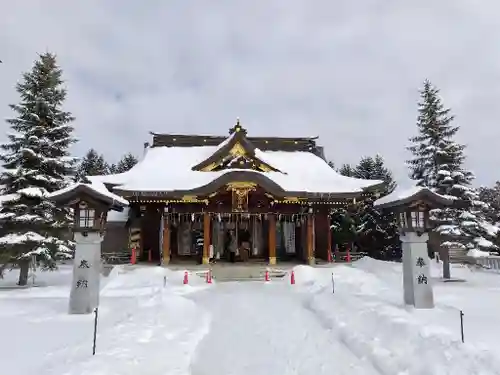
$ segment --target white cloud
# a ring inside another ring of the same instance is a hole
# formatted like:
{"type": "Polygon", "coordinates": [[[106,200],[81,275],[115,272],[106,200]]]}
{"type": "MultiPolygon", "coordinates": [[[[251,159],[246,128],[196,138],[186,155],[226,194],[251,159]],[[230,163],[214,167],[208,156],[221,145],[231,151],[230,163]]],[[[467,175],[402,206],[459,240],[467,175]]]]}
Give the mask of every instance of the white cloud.
{"type": "Polygon", "coordinates": [[[0,118],[11,116],[7,104],[18,100],[13,87],[21,72],[29,69],[38,52],[49,50],[57,53],[65,74],[69,91],[67,107],[77,118],[76,127],[80,141],[75,150],[78,154],[93,146],[114,160],[127,151],[141,154],[143,142],[150,140],[149,131],[225,134],[238,115],[251,134],[282,135],[319,135],[329,157],[338,164],[357,161],[360,156],[381,153],[399,178],[404,180],[407,138],[415,133],[417,89],[427,77],[440,87],[447,106],[451,106],[461,128],[459,140],[468,144],[468,163],[477,175],[479,183],[492,183],[497,177],[496,162],[500,157],[498,120],[500,116],[500,74],[497,69],[499,24],[496,18],[500,5],[492,0],[483,0],[480,7],[473,0],[404,2],[393,0],[326,1],[272,0],[267,1],[217,0],[206,2],[183,0],[158,1],[104,0],[71,1],[63,0],[25,0],[5,3],[1,6],[0,51],[0,118]]]}

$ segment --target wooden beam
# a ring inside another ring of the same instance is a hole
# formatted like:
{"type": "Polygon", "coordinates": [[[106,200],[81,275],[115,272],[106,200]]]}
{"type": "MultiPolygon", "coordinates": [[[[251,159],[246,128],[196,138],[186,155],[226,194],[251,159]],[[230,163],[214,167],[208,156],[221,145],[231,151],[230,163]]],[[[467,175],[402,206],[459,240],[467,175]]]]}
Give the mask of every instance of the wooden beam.
{"type": "Polygon", "coordinates": [[[276,263],[276,216],[273,214],[268,214],[269,234],[268,234],[269,256],[269,265],[275,265],[276,263]]]}
{"type": "Polygon", "coordinates": [[[210,217],[208,212],[204,212],[203,217],[203,236],[204,236],[202,260],[202,264],[209,264],[210,248],[211,239],[210,222],[210,217]]]}

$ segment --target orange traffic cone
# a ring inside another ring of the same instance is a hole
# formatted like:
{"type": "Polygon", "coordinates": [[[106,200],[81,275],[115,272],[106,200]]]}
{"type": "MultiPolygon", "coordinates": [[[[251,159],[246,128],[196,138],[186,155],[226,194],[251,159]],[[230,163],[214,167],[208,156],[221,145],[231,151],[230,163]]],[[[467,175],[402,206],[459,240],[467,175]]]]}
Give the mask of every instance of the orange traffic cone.
{"type": "Polygon", "coordinates": [[[184,273],[183,283],[184,285],[188,284],[188,273],[186,270],[184,273]]]}
{"type": "Polygon", "coordinates": [[[131,263],[132,265],[136,264],[137,258],[136,248],[134,247],[133,246],[131,253],[131,263]]]}
{"type": "Polygon", "coordinates": [[[208,270],[206,274],[206,283],[210,284],[212,283],[212,279],[211,270],[208,270]]]}
{"type": "Polygon", "coordinates": [[[267,270],[266,269],[265,276],[265,280],[266,282],[270,281],[269,271],[267,270]]]}
{"type": "Polygon", "coordinates": [[[296,284],[295,283],[295,275],[293,269],[291,272],[291,276],[290,280],[292,285],[296,284]]]}
{"type": "Polygon", "coordinates": [[[349,248],[347,249],[346,260],[348,263],[352,261],[351,260],[350,249],[349,248]]]}

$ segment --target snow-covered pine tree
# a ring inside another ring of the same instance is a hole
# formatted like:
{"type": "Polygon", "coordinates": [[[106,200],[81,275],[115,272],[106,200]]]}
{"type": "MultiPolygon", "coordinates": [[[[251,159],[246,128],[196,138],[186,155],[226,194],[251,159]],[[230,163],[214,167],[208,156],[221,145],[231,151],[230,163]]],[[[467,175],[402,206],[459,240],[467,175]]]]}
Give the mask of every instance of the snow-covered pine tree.
{"type": "Polygon", "coordinates": [[[438,175],[444,165],[448,163],[449,154],[447,151],[452,143],[451,138],[458,132],[459,128],[451,125],[454,117],[450,115],[450,109],[443,106],[438,89],[433,86],[429,80],[425,80],[423,88],[420,93],[421,100],[418,104],[418,113],[417,121],[418,135],[409,139],[412,145],[407,148],[412,153],[413,158],[407,161],[410,171],[410,178],[416,181],[417,186],[423,186],[435,189],[438,184],[438,179],[441,180],[447,176],[438,177],[438,175]]]}
{"type": "Polygon", "coordinates": [[[410,171],[410,178],[416,181],[417,186],[425,186],[440,194],[450,196],[468,203],[469,208],[454,208],[436,209],[431,212],[432,219],[438,224],[435,231],[444,237],[443,246],[488,249],[494,250],[496,246],[487,239],[488,234],[484,226],[484,218],[482,214],[485,204],[479,200],[478,191],[470,186],[474,178],[473,174],[465,168],[464,163],[466,158],[464,152],[465,146],[455,142],[453,138],[459,130],[459,126],[452,126],[454,116],[450,115],[451,110],[444,107],[438,90],[426,79],[423,89],[420,93],[421,99],[419,103],[417,122],[418,135],[409,139],[412,143],[408,150],[413,154],[413,158],[407,161],[410,171]]]}
{"type": "Polygon", "coordinates": [[[485,214],[488,221],[496,225],[500,224],[500,181],[496,181],[494,187],[489,187],[483,186],[479,188],[479,199],[487,204],[487,206],[484,211],[484,215],[485,214]]]}
{"type": "Polygon", "coordinates": [[[103,155],[98,154],[98,153],[95,149],[91,148],[83,158],[78,166],[77,173],[77,181],[83,181],[85,178],[85,176],[92,176],[105,175],[109,173],[109,167],[105,160],[103,155]]]}
{"type": "MultiPolygon", "coordinates": [[[[354,206],[349,208],[337,208],[332,210],[331,213],[330,227],[332,232],[335,243],[332,245],[339,247],[344,244],[350,244],[354,242],[356,238],[355,213],[354,206]]],[[[350,177],[353,173],[353,168],[348,164],[343,164],[341,168],[337,172],[342,175],[350,177]]],[[[331,161],[329,164],[335,170],[334,165],[331,161]]]]}
{"type": "Polygon", "coordinates": [[[125,172],[129,170],[138,163],[138,159],[131,153],[126,153],[118,163],[114,172],[112,173],[121,173],[125,172]]]}
{"type": "Polygon", "coordinates": [[[401,247],[399,239],[399,230],[394,215],[384,211],[374,208],[373,203],[378,198],[373,195],[358,203],[358,209],[356,214],[357,220],[357,226],[356,230],[357,234],[357,244],[360,250],[367,253],[371,258],[386,260],[396,260],[401,259],[401,247]]]}
{"type": "Polygon", "coordinates": [[[394,191],[397,185],[394,179],[393,174],[385,165],[385,161],[381,155],[377,154],[373,159],[373,174],[370,176],[375,176],[375,179],[384,180],[386,187],[384,194],[388,194],[394,191]]]}
{"type": "Polygon", "coordinates": [[[339,173],[344,176],[351,177],[353,177],[354,173],[354,169],[351,165],[347,164],[343,164],[337,171],[339,173]]]}
{"type": "MultiPolygon", "coordinates": [[[[393,216],[382,212],[373,207],[375,196],[372,196],[348,210],[342,208],[336,209],[332,212],[332,227],[336,241],[344,241],[355,242],[360,250],[367,253],[372,257],[379,259],[399,259],[401,255],[398,230],[393,216]]],[[[380,193],[384,195],[393,191],[396,185],[394,181],[392,173],[385,167],[384,160],[379,154],[374,157],[363,157],[355,168],[345,163],[339,171],[339,173],[345,176],[364,179],[381,180],[385,181],[387,186],[387,190],[380,193]]]]}
{"type": "Polygon", "coordinates": [[[362,157],[358,164],[353,168],[352,173],[352,177],[364,179],[372,179],[371,176],[373,175],[374,171],[374,161],[372,157],[362,157]]]}
{"type": "Polygon", "coordinates": [[[7,120],[12,131],[7,134],[9,142],[1,145],[0,160],[3,164],[3,170],[0,175],[0,183],[3,187],[2,206],[0,210],[0,218],[2,225],[0,240],[0,259],[3,265],[19,266],[20,270],[19,284],[24,286],[27,282],[29,264],[33,256],[44,268],[55,269],[58,256],[71,256],[71,249],[63,234],[69,226],[71,218],[67,209],[56,206],[46,198],[46,194],[66,186],[74,172],[75,158],[70,157],[68,147],[77,140],[71,137],[73,129],[70,124],[73,120],[71,114],[61,109],[67,92],[62,86],[62,70],[57,66],[55,55],[46,52],[35,62],[31,72],[24,73],[22,81],[17,84],[16,89],[20,96],[20,104],[10,106],[17,117],[7,120]]]}
{"type": "MultiPolygon", "coordinates": [[[[357,243],[359,248],[370,256],[377,259],[399,259],[401,254],[399,236],[394,216],[374,208],[373,203],[378,198],[373,195],[358,203],[358,209],[356,214],[357,232],[357,243]]],[[[353,177],[374,180],[383,180],[386,184],[387,189],[380,193],[385,195],[393,191],[396,186],[392,173],[385,165],[383,159],[379,154],[374,157],[363,157],[354,169],[353,177]]]]}

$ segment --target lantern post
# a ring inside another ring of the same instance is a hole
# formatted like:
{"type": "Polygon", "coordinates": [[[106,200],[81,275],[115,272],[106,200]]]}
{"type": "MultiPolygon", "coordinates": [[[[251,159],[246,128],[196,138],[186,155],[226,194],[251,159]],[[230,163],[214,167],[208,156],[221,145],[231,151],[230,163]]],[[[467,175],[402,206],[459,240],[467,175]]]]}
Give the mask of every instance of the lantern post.
{"type": "Polygon", "coordinates": [[[120,211],[128,204],[126,200],[106,190],[104,186],[95,187],[90,184],[78,183],[50,194],[49,198],[58,204],[70,207],[73,211],[73,226],[74,240],[76,244],[73,265],[73,277],[69,302],[69,314],[90,314],[98,307],[99,301],[101,257],[101,243],[103,239],[107,213],[110,209],[120,211]]]}
{"type": "Polygon", "coordinates": [[[393,212],[396,216],[402,245],[404,303],[419,309],[428,309],[434,307],[434,300],[430,270],[430,261],[427,244],[432,226],[429,215],[430,210],[452,205],[453,201],[426,188],[417,187],[401,192],[396,191],[376,201],[375,207],[393,212]]]}

